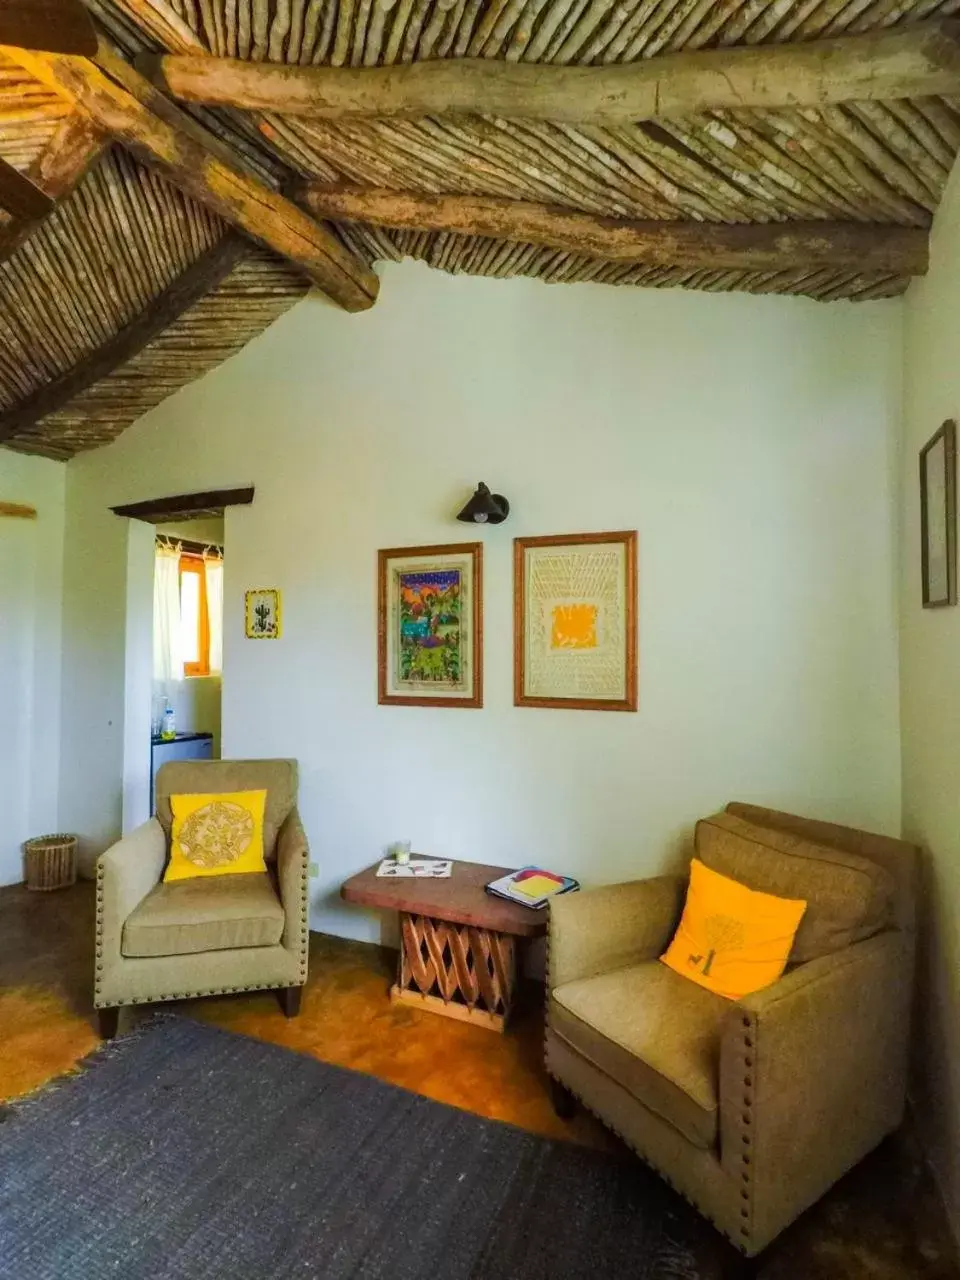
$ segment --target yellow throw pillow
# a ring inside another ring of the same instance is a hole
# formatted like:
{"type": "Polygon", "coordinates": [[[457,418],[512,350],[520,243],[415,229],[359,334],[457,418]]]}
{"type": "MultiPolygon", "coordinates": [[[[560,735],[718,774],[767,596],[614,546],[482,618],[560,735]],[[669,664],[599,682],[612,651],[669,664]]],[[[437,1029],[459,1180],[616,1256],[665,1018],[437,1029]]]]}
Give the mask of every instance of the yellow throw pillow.
{"type": "Polygon", "coordinates": [[[263,831],[266,790],[214,794],[187,794],[171,796],[172,822],[171,855],[162,879],[168,882],[198,877],[265,872],[263,831]]]}
{"type": "Polygon", "coordinates": [[[660,960],[673,970],[713,992],[733,1001],[770,985],[781,977],[791,952],[794,938],[807,906],[806,901],[787,899],[753,890],[709,868],[693,858],[689,888],[681,920],[671,944],[660,960]]]}

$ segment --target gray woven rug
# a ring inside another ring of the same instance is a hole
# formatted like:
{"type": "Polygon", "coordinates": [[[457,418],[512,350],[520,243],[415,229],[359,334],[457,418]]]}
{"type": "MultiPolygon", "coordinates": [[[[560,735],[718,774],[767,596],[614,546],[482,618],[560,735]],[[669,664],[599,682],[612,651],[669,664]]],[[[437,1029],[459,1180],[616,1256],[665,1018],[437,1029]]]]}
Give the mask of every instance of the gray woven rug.
{"type": "Polygon", "coordinates": [[[436,1103],[379,1081],[272,1045],[165,1014],[97,1052],[82,1071],[5,1110],[0,1132],[0,1275],[6,1280],[237,1280],[362,1277],[389,1280],[492,1280],[632,1277],[636,1280],[700,1280],[713,1272],[697,1268],[705,1233],[694,1213],[640,1164],[549,1140],[436,1103]]]}

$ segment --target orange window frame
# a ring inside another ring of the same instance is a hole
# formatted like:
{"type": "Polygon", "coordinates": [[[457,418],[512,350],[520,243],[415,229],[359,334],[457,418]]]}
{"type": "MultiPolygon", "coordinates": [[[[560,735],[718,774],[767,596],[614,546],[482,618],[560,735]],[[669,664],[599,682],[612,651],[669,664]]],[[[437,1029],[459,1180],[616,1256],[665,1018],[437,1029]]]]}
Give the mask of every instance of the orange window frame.
{"type": "Polygon", "coordinates": [[[205,565],[202,557],[182,553],[179,562],[179,573],[181,585],[185,574],[197,575],[199,588],[198,648],[199,660],[195,662],[183,662],[183,672],[185,677],[210,676],[210,638],[205,565]]]}

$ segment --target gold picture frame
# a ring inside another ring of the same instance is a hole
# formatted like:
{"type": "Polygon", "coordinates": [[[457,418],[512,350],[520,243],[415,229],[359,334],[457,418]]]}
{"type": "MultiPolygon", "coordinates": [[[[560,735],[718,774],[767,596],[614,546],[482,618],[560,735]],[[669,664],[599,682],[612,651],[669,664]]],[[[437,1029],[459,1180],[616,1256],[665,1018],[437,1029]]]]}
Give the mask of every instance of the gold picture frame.
{"type": "Polygon", "coordinates": [[[272,588],[259,588],[245,591],[245,636],[251,639],[279,639],[282,633],[282,601],[280,589],[272,588]]]}
{"type": "Polygon", "coordinates": [[[514,539],[514,702],[516,706],[633,712],[637,711],[637,535],[636,530],[520,538],[514,539]]]}
{"type": "Polygon", "coordinates": [[[385,549],[378,552],[378,703],[382,705],[481,708],[483,704],[483,547],[479,542],[385,549]]]}

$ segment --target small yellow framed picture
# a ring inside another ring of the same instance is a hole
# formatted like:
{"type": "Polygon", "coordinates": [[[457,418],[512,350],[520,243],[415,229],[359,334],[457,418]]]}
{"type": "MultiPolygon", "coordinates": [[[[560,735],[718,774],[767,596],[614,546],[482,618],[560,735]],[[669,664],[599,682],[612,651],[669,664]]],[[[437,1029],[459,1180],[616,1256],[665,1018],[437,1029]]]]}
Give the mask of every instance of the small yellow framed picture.
{"type": "Polygon", "coordinates": [[[247,638],[260,639],[278,639],[281,635],[281,593],[279,589],[256,589],[245,592],[245,633],[247,638]]]}

